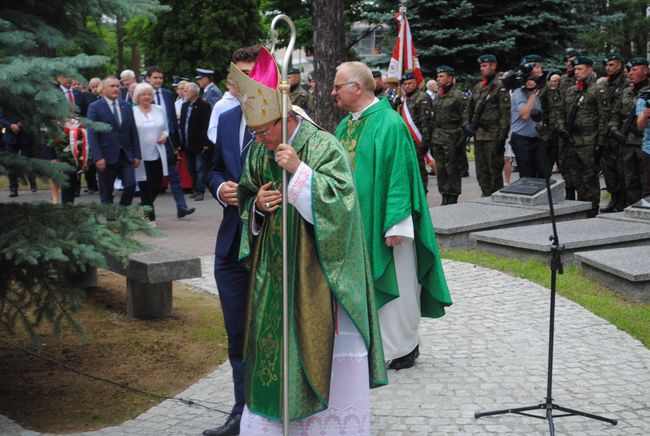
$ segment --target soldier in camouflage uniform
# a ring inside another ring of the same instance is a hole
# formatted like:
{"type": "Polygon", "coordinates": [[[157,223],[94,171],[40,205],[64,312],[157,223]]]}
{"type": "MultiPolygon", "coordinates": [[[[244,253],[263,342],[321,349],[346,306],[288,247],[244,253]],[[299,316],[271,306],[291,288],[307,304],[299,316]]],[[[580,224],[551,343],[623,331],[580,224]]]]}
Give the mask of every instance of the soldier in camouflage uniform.
{"type": "Polygon", "coordinates": [[[406,104],[407,111],[421,135],[421,141],[414,136],[414,141],[416,145],[416,150],[420,172],[425,193],[428,193],[428,175],[425,164],[425,157],[431,146],[431,137],[433,125],[432,103],[430,98],[423,90],[419,89],[416,78],[412,72],[405,72],[401,81],[402,89],[404,92],[403,101],[401,109],[402,116],[406,119],[406,111],[403,109],[406,104]]]}
{"type": "Polygon", "coordinates": [[[442,197],[442,205],[453,204],[457,203],[458,198],[461,193],[461,172],[458,149],[465,147],[465,136],[462,128],[465,99],[463,92],[454,87],[455,70],[448,66],[441,66],[437,68],[438,97],[433,101],[433,113],[434,119],[432,141],[432,153],[437,165],[437,173],[438,189],[442,197]]]}
{"type": "Polygon", "coordinates": [[[291,104],[300,107],[307,112],[308,115],[313,116],[313,96],[306,91],[301,85],[301,78],[300,71],[295,68],[289,68],[287,76],[287,80],[290,86],[290,91],[289,96],[291,104]]]}
{"type": "Polygon", "coordinates": [[[578,200],[592,202],[591,217],[598,214],[600,198],[600,185],[598,175],[599,170],[596,157],[600,146],[604,143],[606,135],[606,123],[608,112],[606,89],[601,85],[597,84],[593,70],[593,59],[587,56],[578,56],[573,62],[576,80],[576,85],[569,88],[565,96],[558,128],[565,140],[565,145],[569,149],[571,157],[568,170],[576,176],[575,182],[578,196],[578,200]]]}
{"type": "MultiPolygon", "coordinates": [[[[563,111],[564,98],[569,88],[574,87],[576,82],[574,72],[573,62],[581,53],[572,49],[565,52],[566,73],[561,76],[560,81],[559,90],[560,100],[551,103],[549,110],[549,115],[553,124],[560,125],[563,111]]],[[[565,184],[566,198],[572,200],[576,200],[576,189],[578,176],[571,171],[571,163],[575,158],[572,154],[572,148],[567,145],[565,138],[559,137],[559,151],[558,162],[565,184]]]]}
{"type": "MultiPolygon", "coordinates": [[[[613,137],[607,137],[602,147],[600,159],[600,167],[603,173],[605,183],[607,190],[611,195],[611,200],[608,205],[600,210],[601,213],[619,212],[623,210],[625,201],[624,182],[623,174],[619,174],[617,167],[620,159],[619,154],[621,146],[613,137]]],[[[619,53],[612,52],[604,58],[603,63],[607,76],[607,98],[610,111],[608,115],[608,124],[612,121],[613,109],[618,103],[623,92],[629,85],[623,66],[623,59],[619,53]]]]}
{"type": "Polygon", "coordinates": [[[614,138],[619,144],[618,174],[623,185],[624,201],[621,208],[636,202],[641,198],[642,190],[640,166],[641,160],[641,147],[643,136],[643,131],[639,130],[637,124],[636,108],[638,96],[640,92],[650,89],[648,78],[648,59],[637,57],[630,60],[627,65],[630,69],[628,75],[630,86],[624,90],[612,111],[612,116],[608,127],[610,137],[614,138]]]}
{"type": "Polygon", "coordinates": [[[478,58],[481,73],[483,80],[472,88],[472,95],[468,98],[464,114],[464,128],[469,135],[474,134],[475,159],[477,178],[483,196],[488,196],[503,187],[503,170],[505,143],[508,134],[510,122],[510,95],[496,75],[497,62],[495,55],[485,54],[478,58]]]}

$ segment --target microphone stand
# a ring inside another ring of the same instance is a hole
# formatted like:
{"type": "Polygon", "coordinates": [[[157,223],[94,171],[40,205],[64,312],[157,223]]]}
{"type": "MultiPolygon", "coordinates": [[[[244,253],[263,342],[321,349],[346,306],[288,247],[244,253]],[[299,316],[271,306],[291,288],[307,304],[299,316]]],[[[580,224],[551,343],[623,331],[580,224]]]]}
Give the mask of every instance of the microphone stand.
{"type": "Polygon", "coordinates": [[[550,310],[547,378],[547,390],[545,402],[534,405],[498,410],[483,412],[476,412],[473,416],[477,419],[486,416],[491,416],[511,413],[548,420],[550,436],[554,436],[555,432],[553,419],[570,416],[581,416],[596,420],[607,422],[613,425],[617,424],[617,419],[608,418],[561,406],[554,403],[552,397],[553,358],[554,344],[555,305],[557,274],[563,274],[562,254],[565,249],[564,244],[560,244],[557,230],[550,184],[551,169],[547,164],[545,170],[545,179],[553,234],[548,238],[552,242],[551,249],[551,291],[550,310]],[[544,415],[533,414],[528,412],[535,410],[545,410],[544,415]],[[564,412],[560,414],[553,414],[554,411],[564,412]]]}

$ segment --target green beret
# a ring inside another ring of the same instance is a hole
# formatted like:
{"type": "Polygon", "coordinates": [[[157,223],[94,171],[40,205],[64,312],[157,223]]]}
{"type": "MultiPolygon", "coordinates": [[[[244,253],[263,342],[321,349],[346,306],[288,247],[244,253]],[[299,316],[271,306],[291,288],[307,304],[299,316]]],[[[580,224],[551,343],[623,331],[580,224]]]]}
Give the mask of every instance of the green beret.
{"type": "Polygon", "coordinates": [[[567,60],[572,57],[576,57],[581,55],[581,54],[578,50],[574,49],[570,49],[566,51],[564,55],[564,59],[567,60]]]}
{"type": "Polygon", "coordinates": [[[290,69],[289,67],[287,74],[290,75],[296,74],[300,74],[300,70],[296,68],[292,67],[290,69]]]}
{"type": "Polygon", "coordinates": [[[436,73],[438,74],[442,73],[446,73],[450,75],[455,75],[455,70],[453,67],[446,65],[441,65],[443,66],[438,66],[436,69],[436,73]]]}
{"type": "Polygon", "coordinates": [[[580,65],[584,65],[593,66],[594,62],[592,58],[588,56],[584,55],[579,55],[572,61],[572,65],[575,66],[580,65]]]}
{"type": "Polygon", "coordinates": [[[603,61],[602,61],[604,66],[608,62],[614,60],[619,60],[617,61],[623,62],[623,58],[621,54],[618,52],[611,52],[604,57],[603,61]]]}
{"type": "Polygon", "coordinates": [[[373,70],[372,73],[373,78],[381,78],[382,76],[382,72],[379,70],[373,70]]]}
{"type": "Polygon", "coordinates": [[[493,63],[497,63],[497,59],[495,55],[491,54],[483,54],[478,57],[477,61],[479,64],[482,63],[488,62],[493,63]]]}
{"type": "Polygon", "coordinates": [[[535,54],[529,54],[524,56],[521,60],[520,64],[533,63],[539,63],[543,62],[543,58],[539,55],[535,54]]]}
{"type": "Polygon", "coordinates": [[[648,60],[646,58],[640,57],[635,57],[631,59],[630,59],[626,65],[629,68],[636,66],[643,65],[648,66],[649,64],[648,60]]]}
{"type": "Polygon", "coordinates": [[[407,80],[415,80],[416,78],[413,72],[412,71],[408,71],[404,73],[400,82],[403,82],[407,80]]]}

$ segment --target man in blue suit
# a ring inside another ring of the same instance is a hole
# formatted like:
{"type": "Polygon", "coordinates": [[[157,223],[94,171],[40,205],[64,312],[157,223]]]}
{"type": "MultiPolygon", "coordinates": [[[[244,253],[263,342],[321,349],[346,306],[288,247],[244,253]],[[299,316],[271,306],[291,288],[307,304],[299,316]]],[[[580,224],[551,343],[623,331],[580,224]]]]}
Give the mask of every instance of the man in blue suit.
{"type": "MultiPolygon", "coordinates": [[[[153,103],[162,107],[166,112],[169,132],[168,140],[171,146],[176,150],[180,145],[180,138],[175,108],[175,98],[173,92],[162,87],[164,77],[162,69],[156,66],[150,66],[146,71],[144,80],[154,88],[154,99],[153,103]]],[[[180,181],[177,164],[172,164],[168,166],[168,174],[169,184],[175,201],[177,206],[177,217],[181,218],[194,212],[195,208],[188,208],[184,197],[184,193],[180,181]]]]}
{"type": "MultiPolygon", "coordinates": [[[[216,200],[224,207],[223,216],[216,240],[214,274],[218,289],[228,338],[228,353],[233,372],[235,403],[227,420],[222,426],[204,431],[203,436],[223,436],[239,434],[240,420],[244,405],[244,382],[245,376],[243,358],[249,271],[238,261],[242,224],[238,211],[237,188],[247,153],[254,139],[253,135],[247,127],[241,109],[239,105],[220,115],[211,169],[208,175],[208,188],[216,200]]],[[[249,71],[253,68],[260,46],[237,49],[233,56],[233,62],[242,71],[249,71]]]]}
{"type": "Polygon", "coordinates": [[[99,121],[110,125],[110,131],[101,132],[91,128],[87,129],[88,140],[98,172],[100,187],[100,198],[102,203],[113,203],[113,193],[115,178],[119,176],[124,187],[120,202],[121,205],[131,205],[135,190],[135,168],[140,165],[141,153],[138,135],[131,105],[118,98],[120,87],[118,79],[111,76],[102,80],[103,96],[89,105],[87,118],[92,121],[99,121]]]}

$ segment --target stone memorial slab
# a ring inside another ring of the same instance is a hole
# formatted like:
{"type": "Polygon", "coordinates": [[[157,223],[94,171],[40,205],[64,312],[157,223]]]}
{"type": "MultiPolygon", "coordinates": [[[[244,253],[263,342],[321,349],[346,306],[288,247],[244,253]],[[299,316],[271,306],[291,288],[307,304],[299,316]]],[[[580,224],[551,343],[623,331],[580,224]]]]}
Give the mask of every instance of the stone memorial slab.
{"type": "Polygon", "coordinates": [[[650,245],[645,246],[631,247],[587,251],[575,254],[586,275],[591,278],[614,290],[622,293],[638,301],[646,303],[650,302],[650,245]]]}
{"type": "MultiPolygon", "coordinates": [[[[565,245],[566,250],[562,259],[567,263],[576,263],[575,253],[596,248],[612,248],[628,246],[650,245],[650,223],[616,221],[608,219],[588,219],[559,222],[557,226],[560,243],[565,245]]],[[[470,239],[477,249],[491,252],[508,257],[542,260],[548,260],[551,246],[549,237],[552,233],[552,228],[550,223],[518,227],[490,230],[471,233],[470,239]]]]}
{"type": "MultiPolygon", "coordinates": [[[[549,202],[546,190],[546,183],[545,179],[524,177],[516,181],[510,185],[492,194],[491,198],[493,202],[513,204],[534,205],[538,205],[549,202]]],[[[552,179],[550,182],[553,201],[555,203],[562,202],[565,198],[564,181],[552,179]]]]}
{"type": "Polygon", "coordinates": [[[630,206],[625,209],[624,212],[626,217],[631,218],[649,220],[650,222],[650,196],[646,196],[648,197],[643,198],[637,202],[630,206]]]}
{"type": "MultiPolygon", "coordinates": [[[[564,200],[558,203],[554,202],[553,206],[556,217],[560,219],[567,215],[572,215],[570,219],[587,218],[587,214],[591,209],[591,202],[568,200],[564,200]]],[[[533,210],[540,210],[544,211],[548,214],[549,209],[548,202],[546,202],[536,205],[495,203],[490,196],[469,200],[466,202],[486,205],[490,205],[498,207],[510,207],[523,208],[533,210]]]]}

